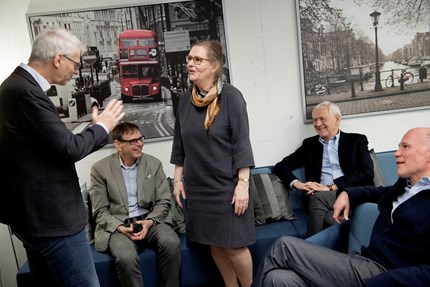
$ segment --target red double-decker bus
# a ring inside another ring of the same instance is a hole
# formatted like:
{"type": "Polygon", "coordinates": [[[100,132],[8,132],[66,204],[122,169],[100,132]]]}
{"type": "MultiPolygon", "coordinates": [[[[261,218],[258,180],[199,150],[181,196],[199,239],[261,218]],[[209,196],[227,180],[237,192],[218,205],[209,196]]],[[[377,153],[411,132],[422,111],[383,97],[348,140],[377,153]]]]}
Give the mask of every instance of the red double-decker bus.
{"type": "Polygon", "coordinates": [[[134,100],[140,100],[150,98],[156,101],[161,101],[161,88],[160,84],[161,72],[161,67],[159,61],[159,55],[157,38],[155,32],[148,30],[126,30],[119,34],[118,52],[119,66],[120,69],[119,74],[121,89],[121,99],[125,102],[131,102],[134,100]]]}

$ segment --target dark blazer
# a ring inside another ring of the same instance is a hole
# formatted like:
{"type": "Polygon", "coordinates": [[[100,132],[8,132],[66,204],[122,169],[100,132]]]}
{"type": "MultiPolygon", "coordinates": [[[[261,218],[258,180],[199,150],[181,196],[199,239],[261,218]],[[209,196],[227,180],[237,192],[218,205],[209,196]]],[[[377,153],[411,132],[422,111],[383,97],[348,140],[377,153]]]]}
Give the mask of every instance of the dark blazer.
{"type": "Polygon", "coordinates": [[[369,244],[366,248],[362,248],[362,254],[384,266],[388,271],[365,280],[366,286],[375,286],[380,287],[387,286],[429,286],[430,276],[430,190],[423,190],[398,206],[392,214],[392,203],[399,195],[405,193],[406,179],[399,179],[395,185],[386,187],[352,187],[345,190],[348,194],[351,207],[355,206],[364,202],[371,202],[378,203],[379,214],[373,228],[369,244]]]}
{"type": "Polygon", "coordinates": [[[24,69],[17,67],[13,73],[6,79],[0,87],[0,180],[1,184],[0,197],[0,222],[11,226],[12,230],[27,236],[42,237],[74,235],[85,227],[86,215],[81,193],[77,174],[74,163],[106,144],[108,140],[108,135],[104,128],[98,125],[91,126],[85,131],[76,135],[69,131],[58,115],[56,108],[31,75],[24,69]]]}
{"type": "MultiPolygon", "coordinates": [[[[129,212],[128,197],[118,153],[115,153],[95,163],[91,169],[91,199],[93,211],[93,215],[97,224],[95,231],[95,248],[99,251],[106,251],[110,236],[123,221],[129,217],[129,212]]],[[[171,225],[172,219],[169,212],[171,204],[171,195],[166,176],[161,163],[157,158],[147,154],[143,154],[139,160],[137,168],[137,183],[138,205],[149,210],[149,214],[145,218],[153,219],[158,223],[166,223],[171,225]]]]}
{"type": "MultiPolygon", "coordinates": [[[[341,131],[340,134],[338,151],[339,155],[339,162],[344,175],[334,180],[338,188],[352,186],[373,185],[374,170],[368,147],[368,141],[365,135],[353,133],[345,133],[341,131]]],[[[275,165],[274,171],[277,176],[287,185],[297,178],[292,172],[294,169],[304,167],[305,173],[306,181],[320,182],[322,166],[323,145],[319,141],[319,134],[305,139],[300,147],[293,153],[286,157],[275,165]]]]}

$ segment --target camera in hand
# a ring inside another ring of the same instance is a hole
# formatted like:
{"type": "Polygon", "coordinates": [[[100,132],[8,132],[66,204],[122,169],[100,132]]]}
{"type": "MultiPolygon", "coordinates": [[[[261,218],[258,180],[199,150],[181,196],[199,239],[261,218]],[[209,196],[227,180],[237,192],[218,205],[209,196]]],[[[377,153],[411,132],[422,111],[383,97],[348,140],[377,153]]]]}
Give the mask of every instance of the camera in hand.
{"type": "Polygon", "coordinates": [[[133,233],[137,233],[141,231],[143,228],[141,224],[137,224],[137,223],[133,225],[133,233]]]}

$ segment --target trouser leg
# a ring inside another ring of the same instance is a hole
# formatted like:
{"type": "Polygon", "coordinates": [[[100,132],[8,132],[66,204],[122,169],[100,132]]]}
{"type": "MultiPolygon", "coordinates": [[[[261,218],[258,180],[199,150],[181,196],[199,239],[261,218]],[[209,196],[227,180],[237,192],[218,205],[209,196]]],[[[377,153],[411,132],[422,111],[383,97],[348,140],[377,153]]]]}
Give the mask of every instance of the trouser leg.
{"type": "Polygon", "coordinates": [[[158,258],[158,286],[163,287],[175,287],[179,286],[179,272],[181,263],[181,259],[179,247],[179,238],[172,228],[168,224],[160,223],[162,224],[157,224],[150,228],[147,237],[147,241],[150,245],[150,246],[156,250],[158,258]]]}
{"type": "Polygon", "coordinates": [[[262,287],[306,287],[304,286],[309,287],[311,286],[305,282],[298,274],[293,271],[289,270],[279,269],[274,269],[268,273],[265,279],[262,287]],[[288,278],[288,280],[285,279],[288,278]]]}
{"type": "Polygon", "coordinates": [[[86,236],[86,232],[84,228],[83,230],[73,235],[57,237],[31,237],[25,236],[15,233],[25,246],[32,278],[33,286],[37,286],[86,287],[100,287],[92,255],[86,236]]]}
{"type": "Polygon", "coordinates": [[[307,232],[307,236],[310,236],[322,230],[329,224],[334,224],[334,219],[326,223],[325,222],[327,219],[327,214],[333,209],[333,205],[336,199],[336,191],[321,191],[313,194],[309,197],[308,212],[307,232]]]}
{"type": "Polygon", "coordinates": [[[118,232],[114,232],[110,237],[109,242],[109,249],[113,256],[118,276],[119,281],[122,287],[143,287],[143,282],[142,277],[140,269],[140,259],[137,250],[137,245],[131,240],[123,234],[118,232]]]}
{"type": "Polygon", "coordinates": [[[278,239],[264,256],[256,275],[252,286],[256,287],[263,286],[295,286],[344,287],[346,281],[350,287],[359,287],[363,286],[364,279],[372,277],[386,271],[383,267],[376,263],[360,255],[350,255],[338,252],[331,249],[316,245],[299,238],[285,236],[278,239]],[[281,285],[270,285],[270,280],[275,280],[281,285]],[[275,273],[268,276],[273,270],[275,273]],[[281,284],[278,282],[285,282],[281,284]]]}

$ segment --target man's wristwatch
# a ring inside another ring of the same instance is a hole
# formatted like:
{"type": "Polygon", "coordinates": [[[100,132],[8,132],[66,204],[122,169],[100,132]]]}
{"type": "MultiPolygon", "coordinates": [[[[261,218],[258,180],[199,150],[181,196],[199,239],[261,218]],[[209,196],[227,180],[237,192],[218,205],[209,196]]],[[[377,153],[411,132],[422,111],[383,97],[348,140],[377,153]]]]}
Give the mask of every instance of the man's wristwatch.
{"type": "Polygon", "coordinates": [[[334,184],[330,184],[326,186],[329,188],[329,191],[333,191],[333,188],[334,184]]]}
{"type": "Polygon", "coordinates": [[[239,181],[241,181],[245,183],[249,183],[249,178],[247,177],[239,177],[239,181]]]}

